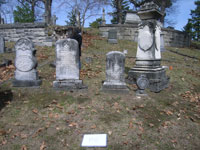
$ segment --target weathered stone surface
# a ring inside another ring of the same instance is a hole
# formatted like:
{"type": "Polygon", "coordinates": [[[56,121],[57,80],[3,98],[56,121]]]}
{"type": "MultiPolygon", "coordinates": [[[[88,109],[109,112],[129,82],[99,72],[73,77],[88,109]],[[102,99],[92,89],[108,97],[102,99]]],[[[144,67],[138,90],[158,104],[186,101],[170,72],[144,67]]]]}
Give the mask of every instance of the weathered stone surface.
{"type": "Polygon", "coordinates": [[[3,37],[1,35],[0,38],[0,53],[4,53],[5,51],[5,41],[3,37]]]}
{"type": "Polygon", "coordinates": [[[53,82],[53,87],[56,88],[75,89],[80,89],[87,88],[83,85],[82,81],[79,76],[80,76],[79,64],[80,62],[79,50],[78,43],[76,40],[72,39],[67,39],[63,40],[60,40],[56,42],[56,81],[53,82]]]}
{"type": "MultiPolygon", "coordinates": [[[[118,39],[121,40],[128,40],[138,42],[138,34],[137,29],[138,31],[138,25],[136,24],[123,24],[119,25],[113,24],[107,24],[104,26],[100,26],[100,28],[99,29],[102,37],[108,38],[108,34],[109,30],[114,29],[118,31],[117,36],[118,39]],[[130,31],[131,29],[131,33],[130,31]]],[[[185,33],[177,30],[165,28],[161,28],[161,30],[164,36],[164,46],[179,47],[186,47],[190,46],[190,42],[191,40],[189,36],[185,33]]]]}
{"type": "MultiPolygon", "coordinates": [[[[161,66],[161,61],[160,42],[161,26],[160,22],[158,22],[159,17],[157,16],[161,16],[161,13],[156,9],[149,9],[149,7],[154,7],[154,3],[153,1],[149,3],[143,5],[141,11],[139,11],[139,15],[142,20],[141,24],[139,24],[138,46],[137,50],[136,59],[136,66],[129,71],[128,76],[128,81],[133,83],[139,83],[140,80],[142,81],[141,83],[146,80],[143,79],[146,79],[149,83],[149,89],[154,92],[159,92],[168,86],[169,79],[170,78],[166,76],[166,73],[165,68],[161,66]]],[[[145,94],[143,92],[144,89],[140,89],[140,84],[138,84],[139,89],[139,93],[145,94]]]]}
{"type": "Polygon", "coordinates": [[[124,75],[124,73],[125,57],[124,53],[116,51],[112,51],[107,54],[106,63],[106,80],[103,84],[102,90],[106,92],[122,92],[120,93],[126,92],[127,94],[128,90],[128,89],[125,82],[124,75]]]}
{"type": "Polygon", "coordinates": [[[6,24],[0,25],[0,35],[3,35],[6,41],[10,41],[15,42],[19,40],[21,38],[26,38],[31,39],[34,44],[34,45],[43,46],[52,46],[53,41],[48,41],[49,38],[53,39],[52,38],[52,37],[48,35],[47,27],[45,23],[19,23],[17,24],[6,24]]]}
{"type": "Polygon", "coordinates": [[[113,29],[111,29],[110,31],[109,29],[108,36],[108,43],[115,44],[117,44],[118,40],[117,42],[117,30],[113,29]]]}
{"type": "Polygon", "coordinates": [[[125,24],[138,24],[141,20],[137,14],[137,12],[127,12],[125,22],[125,24]]]}
{"type": "Polygon", "coordinates": [[[13,82],[13,86],[18,87],[24,87],[37,86],[41,85],[42,81],[39,79],[38,74],[36,69],[37,65],[37,63],[35,55],[35,51],[33,43],[29,39],[25,38],[21,38],[16,42],[15,47],[16,54],[15,63],[16,70],[15,73],[15,78],[13,82]]]}

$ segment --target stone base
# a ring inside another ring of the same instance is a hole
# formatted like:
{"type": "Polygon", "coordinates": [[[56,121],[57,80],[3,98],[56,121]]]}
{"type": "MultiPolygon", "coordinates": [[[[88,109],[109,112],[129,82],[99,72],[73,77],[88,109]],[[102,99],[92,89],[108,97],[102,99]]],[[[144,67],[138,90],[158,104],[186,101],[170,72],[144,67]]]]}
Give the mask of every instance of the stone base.
{"type": "Polygon", "coordinates": [[[83,84],[82,80],[61,80],[63,81],[56,80],[58,81],[53,81],[53,88],[59,89],[72,90],[76,90],[87,89],[87,86],[83,85],[83,84]]]}
{"type": "Polygon", "coordinates": [[[14,87],[38,87],[42,84],[42,80],[15,80],[12,82],[13,86],[14,87]]]}
{"type": "Polygon", "coordinates": [[[141,74],[146,75],[146,77],[149,81],[149,86],[148,88],[153,92],[159,92],[164,89],[168,87],[169,80],[170,78],[166,76],[166,72],[165,68],[162,67],[158,68],[142,68],[136,67],[134,68],[133,68],[129,71],[128,76],[127,82],[131,84],[135,84],[137,80],[140,76],[141,74]]]}
{"type": "Polygon", "coordinates": [[[115,84],[112,82],[104,82],[102,87],[101,91],[111,93],[129,93],[129,89],[127,87],[125,83],[115,83],[115,84]]]}
{"type": "Polygon", "coordinates": [[[108,43],[113,44],[117,44],[118,43],[117,39],[108,39],[108,43]]]}

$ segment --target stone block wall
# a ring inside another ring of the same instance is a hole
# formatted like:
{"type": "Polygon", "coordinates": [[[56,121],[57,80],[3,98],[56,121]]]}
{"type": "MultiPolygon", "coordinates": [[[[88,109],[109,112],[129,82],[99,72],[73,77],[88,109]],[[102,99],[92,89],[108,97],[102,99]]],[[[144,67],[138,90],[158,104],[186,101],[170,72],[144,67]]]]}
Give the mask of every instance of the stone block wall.
{"type": "Polygon", "coordinates": [[[11,41],[15,42],[19,39],[23,37],[29,38],[29,39],[33,41],[34,45],[43,46],[52,46],[53,42],[52,37],[48,35],[47,25],[44,23],[22,23],[18,24],[1,24],[0,27],[0,35],[2,35],[5,39],[5,41],[11,41]]]}
{"type": "MultiPolygon", "coordinates": [[[[116,25],[109,24],[111,25],[100,26],[100,28],[99,29],[102,36],[103,37],[108,38],[108,31],[111,29],[115,29],[118,31],[117,34],[118,39],[128,40],[137,42],[138,38],[138,24],[128,24],[116,25]]],[[[165,46],[176,47],[186,47],[190,46],[190,37],[186,34],[183,32],[177,30],[165,28],[162,28],[162,32],[164,35],[164,42],[165,46]]]]}

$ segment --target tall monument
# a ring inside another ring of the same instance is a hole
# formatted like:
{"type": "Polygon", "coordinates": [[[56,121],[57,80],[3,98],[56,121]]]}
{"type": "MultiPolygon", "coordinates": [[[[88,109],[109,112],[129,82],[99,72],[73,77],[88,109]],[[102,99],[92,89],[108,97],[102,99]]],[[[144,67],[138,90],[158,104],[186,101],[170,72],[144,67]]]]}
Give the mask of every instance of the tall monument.
{"type": "Polygon", "coordinates": [[[166,72],[165,68],[161,66],[161,59],[160,44],[161,24],[159,20],[163,14],[160,12],[158,4],[154,0],[150,0],[149,2],[144,3],[141,7],[140,11],[137,12],[139,16],[142,21],[141,22],[138,26],[138,45],[136,57],[136,63],[135,67],[130,70],[128,74],[128,78],[130,82],[135,83],[139,83],[137,81],[137,80],[141,80],[140,83],[144,84],[148,83],[148,86],[147,86],[150,90],[154,92],[158,92],[162,90],[168,86],[169,79],[170,78],[166,76],[166,72]],[[142,80],[141,79],[141,75],[145,82],[143,83],[142,80]],[[145,81],[148,80],[148,82],[145,81]]]}

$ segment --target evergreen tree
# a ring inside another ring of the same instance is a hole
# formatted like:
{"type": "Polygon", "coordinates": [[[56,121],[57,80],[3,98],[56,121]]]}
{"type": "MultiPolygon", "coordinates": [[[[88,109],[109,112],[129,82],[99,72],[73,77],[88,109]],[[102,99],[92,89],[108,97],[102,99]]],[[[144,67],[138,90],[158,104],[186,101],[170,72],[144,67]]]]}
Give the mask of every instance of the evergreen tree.
{"type": "Polygon", "coordinates": [[[112,12],[113,18],[111,21],[113,24],[123,24],[125,21],[126,10],[127,12],[129,9],[129,1],[127,0],[112,0],[112,7],[115,9],[113,13],[112,12]]]}
{"type": "Polygon", "coordinates": [[[76,12],[74,11],[70,11],[72,12],[69,12],[67,16],[68,20],[66,21],[65,21],[68,26],[76,26],[77,24],[76,16],[76,12]]]}
{"type": "Polygon", "coordinates": [[[195,0],[195,5],[197,6],[195,10],[191,10],[191,16],[192,18],[188,20],[188,22],[186,26],[184,27],[184,31],[190,34],[191,35],[193,40],[200,41],[200,1],[198,0],[196,2],[195,0]]]}
{"type": "Polygon", "coordinates": [[[99,18],[94,21],[95,22],[90,23],[90,27],[94,28],[98,28],[102,23],[102,18],[99,18]]]}
{"type": "Polygon", "coordinates": [[[33,22],[35,21],[34,17],[34,13],[32,12],[31,7],[28,3],[25,3],[25,4],[21,6],[17,6],[13,13],[14,17],[14,21],[16,24],[16,22],[20,23],[24,23],[33,22]]]}

